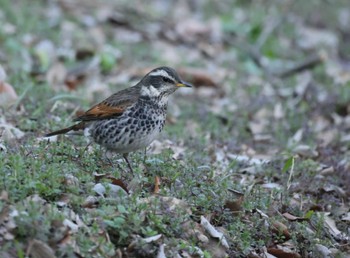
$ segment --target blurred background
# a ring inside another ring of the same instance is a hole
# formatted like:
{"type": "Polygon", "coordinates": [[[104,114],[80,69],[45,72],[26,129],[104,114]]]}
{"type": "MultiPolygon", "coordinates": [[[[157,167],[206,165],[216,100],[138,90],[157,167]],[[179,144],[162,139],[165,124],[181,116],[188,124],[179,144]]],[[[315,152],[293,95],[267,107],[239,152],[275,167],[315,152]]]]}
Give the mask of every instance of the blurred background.
{"type": "MultiPolygon", "coordinates": [[[[162,194],[189,201],[197,223],[200,215],[207,216],[213,225],[222,227],[231,245],[229,251],[222,247],[220,254],[214,252],[219,243],[201,243],[201,248],[216,257],[245,257],[249,254],[272,255],[279,257],[321,257],[316,252],[341,253],[349,252],[349,244],[343,234],[349,234],[350,150],[350,5],[348,0],[219,0],[154,0],[150,1],[126,0],[0,0],[0,151],[0,172],[3,168],[3,187],[8,193],[13,204],[36,192],[50,202],[73,193],[72,207],[80,207],[83,198],[88,198],[90,188],[83,183],[99,181],[92,175],[92,171],[119,173],[99,160],[101,154],[94,146],[89,149],[91,155],[76,158],[78,146],[84,146],[85,141],[62,139],[54,145],[43,144],[42,137],[44,133],[70,125],[76,114],[117,91],[133,85],[151,69],[163,65],[175,68],[183,79],[194,84],[195,88],[178,91],[170,100],[167,122],[164,133],[149,149],[151,170],[169,178],[169,187],[162,194]],[[83,186],[78,194],[61,182],[66,182],[65,173],[71,173],[83,186]],[[314,211],[319,215],[310,228],[299,222],[309,220],[314,211]],[[277,243],[294,252],[292,256],[277,256],[281,249],[277,243]],[[281,224],[268,224],[270,217],[286,224],[287,234],[281,224]],[[232,189],[246,193],[244,197],[234,198],[232,189]],[[232,217],[232,212],[243,214],[240,221],[232,217]],[[281,195],[275,195],[280,190],[289,201],[282,201],[281,195]],[[281,217],[286,211],[296,216],[292,217],[281,217]],[[276,235],[276,231],[284,231],[283,239],[276,235]]],[[[122,228],[126,233],[109,247],[115,251],[121,246],[128,246],[131,235],[151,236],[155,232],[168,234],[155,226],[147,229],[145,224],[128,221],[135,229],[122,228]]],[[[153,177],[143,177],[144,184],[153,185],[153,177]]],[[[10,244],[11,248],[27,249],[23,240],[16,248],[10,244]]],[[[136,164],[141,164],[141,158],[135,153],[136,164]]],[[[87,240],[90,246],[96,240],[92,237],[87,240]]],[[[74,241],[84,242],[74,234],[74,241]]],[[[62,250],[51,244],[54,251],[62,250]]],[[[140,208],[136,202],[130,206],[140,208]]]]}

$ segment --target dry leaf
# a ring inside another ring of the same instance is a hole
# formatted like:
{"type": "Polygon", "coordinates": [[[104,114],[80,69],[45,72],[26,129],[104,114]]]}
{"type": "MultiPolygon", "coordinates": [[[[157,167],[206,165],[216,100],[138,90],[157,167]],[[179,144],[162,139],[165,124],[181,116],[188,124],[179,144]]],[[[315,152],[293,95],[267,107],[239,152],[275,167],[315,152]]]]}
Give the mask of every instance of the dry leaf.
{"type": "Polygon", "coordinates": [[[215,77],[210,75],[210,72],[207,71],[202,69],[196,68],[178,68],[177,70],[179,74],[184,80],[189,82],[191,83],[196,87],[204,86],[209,87],[218,87],[217,83],[214,80],[215,77]]]}
{"type": "Polygon", "coordinates": [[[282,234],[285,238],[286,240],[290,239],[290,234],[288,230],[288,227],[282,223],[278,221],[274,221],[271,225],[271,230],[276,234],[280,235],[282,234]]]}
{"type": "Polygon", "coordinates": [[[286,212],[286,213],[281,214],[287,219],[291,221],[299,221],[308,220],[308,218],[301,217],[297,217],[291,214],[286,212]]]}
{"type": "Polygon", "coordinates": [[[39,240],[33,239],[30,243],[27,250],[26,255],[27,256],[31,255],[34,258],[54,258],[56,257],[52,248],[45,243],[39,240]]]}
{"type": "Polygon", "coordinates": [[[36,44],[34,47],[34,53],[35,53],[41,67],[45,68],[49,67],[49,66],[56,57],[56,49],[57,49],[53,43],[53,42],[47,39],[44,39],[36,44]]]}
{"type": "Polygon", "coordinates": [[[172,158],[178,160],[183,158],[184,157],[184,153],[186,149],[184,147],[177,145],[171,141],[170,140],[166,140],[162,142],[156,140],[152,142],[147,151],[148,152],[154,154],[159,154],[163,152],[164,150],[171,149],[174,153],[172,156],[172,158]]]}
{"type": "Polygon", "coordinates": [[[282,189],[282,186],[280,184],[274,183],[264,183],[266,184],[262,184],[261,187],[267,189],[278,189],[278,190],[282,189]]]}
{"type": "Polygon", "coordinates": [[[332,257],[332,253],[326,246],[319,244],[315,244],[314,250],[316,251],[313,254],[315,257],[326,258],[332,257]]]}
{"type": "Polygon", "coordinates": [[[0,201],[5,201],[5,202],[9,200],[8,197],[8,192],[4,190],[1,190],[0,197],[0,201]]]}
{"type": "Polygon", "coordinates": [[[64,178],[64,184],[68,186],[79,186],[79,179],[71,174],[66,174],[64,178]]]}
{"type": "Polygon", "coordinates": [[[330,144],[335,142],[339,135],[339,131],[336,129],[329,129],[331,130],[322,131],[324,132],[319,132],[316,137],[321,142],[320,146],[325,147],[329,145],[330,144]]]}
{"type": "Polygon", "coordinates": [[[0,117],[0,139],[2,139],[4,141],[9,141],[13,139],[19,139],[23,137],[24,136],[24,132],[21,131],[21,130],[6,122],[4,118],[0,117]]]}
{"type": "Polygon", "coordinates": [[[243,195],[241,196],[240,197],[236,199],[231,201],[227,200],[224,205],[224,208],[231,210],[233,212],[238,212],[242,210],[242,204],[244,200],[244,196],[243,195]]]}
{"type": "Polygon", "coordinates": [[[277,248],[267,248],[267,252],[270,254],[274,255],[275,257],[282,258],[301,258],[301,257],[298,253],[294,252],[291,250],[285,248],[281,249],[277,248]]]}
{"type": "Polygon", "coordinates": [[[264,218],[269,218],[269,216],[259,209],[256,208],[255,210],[259,213],[257,214],[261,214],[259,215],[264,218]]]}
{"type": "Polygon", "coordinates": [[[155,184],[153,192],[154,194],[158,194],[160,190],[159,185],[160,187],[160,178],[157,176],[155,176],[155,184]]]}
{"type": "Polygon", "coordinates": [[[342,216],[341,220],[344,221],[350,222],[350,212],[346,212],[348,213],[344,214],[344,216],[342,216]]]}
{"type": "Polygon", "coordinates": [[[282,103],[278,102],[280,103],[277,103],[274,107],[274,109],[273,114],[275,119],[282,119],[285,115],[285,113],[283,109],[282,103]]]}
{"type": "Polygon", "coordinates": [[[110,181],[111,179],[112,184],[120,187],[128,194],[129,194],[129,191],[126,184],[125,184],[123,180],[119,179],[116,178],[110,175],[107,176],[107,177],[110,181]]]}
{"type": "Polygon", "coordinates": [[[344,86],[342,87],[346,87],[346,85],[350,80],[350,71],[349,67],[340,60],[332,60],[326,63],[326,73],[333,79],[334,83],[334,84],[344,86]]]}
{"type": "Polygon", "coordinates": [[[159,240],[162,236],[162,234],[159,234],[157,235],[145,238],[143,238],[143,242],[144,241],[147,243],[155,242],[159,240]]]}
{"type": "Polygon", "coordinates": [[[65,81],[67,76],[67,71],[63,63],[58,61],[59,62],[56,62],[51,66],[46,74],[46,79],[48,83],[53,89],[57,91],[66,89],[65,85],[65,81]]]}
{"type": "MultiPolygon", "coordinates": [[[[340,237],[342,236],[342,232],[338,229],[334,220],[327,214],[325,214],[324,219],[324,223],[325,227],[329,229],[329,231],[332,235],[336,237],[340,237]]],[[[319,213],[317,214],[321,215],[321,213],[319,213]]]]}
{"type": "Polygon", "coordinates": [[[159,247],[159,250],[156,258],[166,258],[165,251],[164,250],[165,244],[161,244],[159,247]]]}
{"type": "Polygon", "coordinates": [[[292,146],[297,143],[298,143],[302,140],[303,134],[303,129],[299,129],[293,136],[293,137],[288,140],[288,146],[292,146]]]}
{"type": "Polygon", "coordinates": [[[305,145],[297,145],[293,150],[293,152],[300,155],[301,156],[309,158],[314,158],[318,157],[319,154],[318,153],[315,149],[310,147],[311,146],[305,145]]]}
{"type": "Polygon", "coordinates": [[[200,222],[203,227],[210,235],[211,236],[215,238],[218,238],[220,243],[226,248],[229,249],[229,245],[223,233],[220,232],[212,225],[210,223],[204,216],[201,216],[201,222],[200,222]]]}
{"type": "Polygon", "coordinates": [[[7,75],[2,65],[0,63],[0,82],[5,82],[7,77],[7,75]]]}
{"type": "MultiPolygon", "coordinates": [[[[64,81],[69,90],[74,90],[84,82],[86,81],[87,83],[92,84],[92,80],[94,80],[97,76],[98,78],[99,70],[99,66],[100,58],[96,57],[88,61],[84,62],[83,62],[74,67],[69,70],[68,69],[67,75],[64,81]]],[[[92,90],[90,88],[89,91],[91,91],[92,90]]],[[[91,92],[87,93],[91,94],[91,92]]]]}
{"type": "Polygon", "coordinates": [[[69,228],[72,233],[74,233],[78,232],[78,230],[79,226],[70,220],[66,219],[64,219],[63,224],[65,226],[69,228]]]}
{"type": "Polygon", "coordinates": [[[316,48],[320,46],[324,46],[328,47],[332,49],[337,49],[339,42],[337,35],[334,32],[322,29],[307,27],[300,26],[299,28],[298,26],[299,39],[297,43],[298,43],[301,48],[309,50],[312,49],[316,48]]]}
{"type": "Polygon", "coordinates": [[[0,106],[4,107],[8,107],[14,104],[18,98],[18,97],[15,91],[11,85],[3,81],[0,81],[0,106]]]}
{"type": "Polygon", "coordinates": [[[330,167],[325,167],[321,168],[320,172],[319,173],[319,174],[324,176],[331,175],[335,172],[334,167],[332,166],[328,166],[330,167]]]}
{"type": "Polygon", "coordinates": [[[127,196],[128,193],[124,190],[121,186],[112,184],[107,184],[108,188],[108,192],[104,185],[100,183],[97,183],[93,188],[93,189],[96,193],[102,197],[107,197],[118,198],[121,196],[127,196]]]}
{"type": "Polygon", "coordinates": [[[93,208],[97,206],[99,202],[99,199],[97,197],[93,196],[88,196],[84,201],[82,204],[82,207],[85,208],[93,208]]]}
{"type": "Polygon", "coordinates": [[[168,216],[178,216],[178,213],[191,215],[193,213],[192,212],[189,206],[185,201],[172,197],[166,197],[155,195],[148,198],[139,199],[141,203],[147,203],[157,211],[157,214],[165,214],[168,216]]]}

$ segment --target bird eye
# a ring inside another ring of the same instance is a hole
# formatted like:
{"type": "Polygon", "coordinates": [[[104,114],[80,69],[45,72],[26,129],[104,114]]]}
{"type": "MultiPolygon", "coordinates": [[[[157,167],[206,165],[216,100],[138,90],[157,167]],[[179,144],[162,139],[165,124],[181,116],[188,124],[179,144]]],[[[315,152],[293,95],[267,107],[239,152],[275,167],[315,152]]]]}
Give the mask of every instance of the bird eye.
{"type": "Polygon", "coordinates": [[[164,82],[169,83],[173,83],[173,79],[172,81],[171,79],[167,77],[164,77],[162,78],[164,82]]]}

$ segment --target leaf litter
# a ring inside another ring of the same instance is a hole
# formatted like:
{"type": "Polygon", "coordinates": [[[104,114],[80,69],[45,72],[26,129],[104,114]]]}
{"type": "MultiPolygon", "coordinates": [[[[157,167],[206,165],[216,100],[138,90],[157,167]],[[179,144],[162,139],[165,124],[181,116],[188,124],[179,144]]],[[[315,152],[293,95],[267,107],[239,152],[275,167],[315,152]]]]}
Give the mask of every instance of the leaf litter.
{"type": "MultiPolygon", "coordinates": [[[[326,257],[349,253],[349,204],[350,188],[349,132],[350,124],[348,50],[342,46],[348,43],[345,20],[350,17],[348,8],[333,7],[339,22],[330,23],[326,13],[307,17],[297,3],[288,3],[289,11],[281,5],[262,11],[259,3],[240,4],[178,1],[174,3],[159,1],[134,5],[87,1],[61,1],[41,6],[50,27],[59,30],[59,40],[48,38],[43,33],[29,32],[19,40],[22,61],[3,65],[7,72],[6,77],[0,68],[0,153],[4,156],[3,169],[8,176],[19,172],[9,157],[16,151],[10,141],[27,145],[27,137],[33,136],[39,139],[53,124],[38,119],[58,111],[60,117],[74,114],[80,109],[77,100],[56,97],[41,110],[28,104],[43,101],[30,90],[26,94],[22,87],[25,83],[13,78],[18,70],[26,73],[42,87],[45,83],[52,92],[51,97],[64,92],[83,98],[90,104],[110,95],[131,82],[135,82],[158,63],[175,66],[183,78],[194,84],[195,88],[192,93],[180,93],[170,102],[167,131],[149,147],[143,168],[150,178],[135,180],[136,187],[125,184],[113,166],[101,166],[101,160],[84,167],[93,175],[86,182],[86,176],[77,175],[82,166],[69,167],[62,180],[63,189],[60,194],[47,194],[39,184],[32,188],[35,193],[42,191],[42,195],[26,195],[19,201],[4,189],[1,194],[0,243],[10,246],[2,256],[14,257],[14,239],[21,239],[19,247],[28,257],[55,257],[59,253],[98,257],[206,257],[208,252],[214,257],[326,257]],[[29,220],[28,211],[32,205],[52,228],[51,232],[44,224],[29,220]],[[23,111],[27,118],[39,120],[40,127],[32,128],[21,119],[23,111]],[[42,232],[26,238],[20,230],[32,228],[42,232]],[[89,247],[81,246],[80,234],[85,234],[89,247]],[[204,14],[209,6],[219,14],[204,14]],[[143,44],[152,46],[142,51],[143,44]]],[[[8,38],[18,33],[21,25],[7,21],[1,31],[8,38]]],[[[13,59],[4,46],[0,46],[0,59],[13,59]]],[[[70,152],[67,157],[85,163],[84,155],[75,158],[70,152]]],[[[62,153],[59,149],[47,163],[52,163],[62,153]]],[[[60,167],[67,169],[65,159],[59,159],[60,167]]],[[[46,142],[42,139],[33,146],[37,149],[46,142]]],[[[0,23],[8,14],[2,10],[0,23]]],[[[92,146],[87,153],[95,155],[92,146]]],[[[307,8],[313,5],[304,3],[307,8]]]]}

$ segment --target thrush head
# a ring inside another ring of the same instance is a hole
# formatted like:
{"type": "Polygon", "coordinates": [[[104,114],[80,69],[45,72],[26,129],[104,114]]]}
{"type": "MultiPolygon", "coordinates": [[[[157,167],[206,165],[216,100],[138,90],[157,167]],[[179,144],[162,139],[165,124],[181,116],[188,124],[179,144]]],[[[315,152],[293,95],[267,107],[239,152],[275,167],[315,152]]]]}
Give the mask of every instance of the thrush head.
{"type": "Polygon", "coordinates": [[[192,85],[182,80],[179,76],[175,70],[169,67],[160,67],[155,69],[150,72],[142,79],[140,83],[141,87],[140,94],[142,97],[155,98],[160,99],[158,98],[163,98],[167,99],[167,97],[181,87],[192,87],[192,85]]]}

